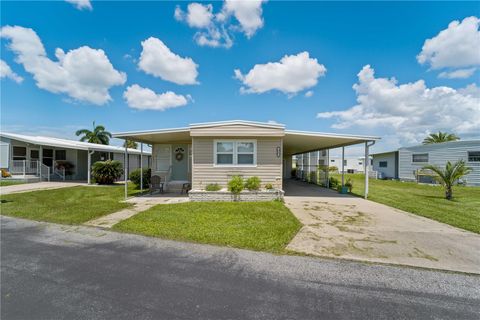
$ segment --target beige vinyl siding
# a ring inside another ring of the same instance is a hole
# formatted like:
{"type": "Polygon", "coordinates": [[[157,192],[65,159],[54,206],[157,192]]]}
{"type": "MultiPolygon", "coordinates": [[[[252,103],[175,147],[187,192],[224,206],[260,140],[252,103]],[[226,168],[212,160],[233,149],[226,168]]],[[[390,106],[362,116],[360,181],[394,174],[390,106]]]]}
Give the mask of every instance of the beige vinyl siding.
{"type": "Polygon", "coordinates": [[[284,129],[280,127],[267,127],[263,126],[247,125],[237,124],[235,125],[227,125],[215,126],[196,128],[191,129],[190,133],[192,137],[201,137],[199,136],[208,137],[284,137],[284,129]]]}
{"type": "MultiPolygon", "coordinates": [[[[221,166],[214,166],[214,141],[218,139],[224,139],[228,140],[230,138],[222,136],[224,137],[206,138],[193,138],[193,166],[192,185],[193,189],[204,189],[207,184],[216,183],[226,187],[229,178],[235,175],[241,175],[245,178],[253,176],[258,176],[262,181],[262,187],[267,183],[272,183],[281,189],[282,165],[282,156],[277,157],[277,147],[282,148],[282,138],[269,138],[249,137],[244,139],[257,140],[257,165],[253,167],[221,166]]],[[[239,138],[231,138],[237,140],[239,138]]]]}

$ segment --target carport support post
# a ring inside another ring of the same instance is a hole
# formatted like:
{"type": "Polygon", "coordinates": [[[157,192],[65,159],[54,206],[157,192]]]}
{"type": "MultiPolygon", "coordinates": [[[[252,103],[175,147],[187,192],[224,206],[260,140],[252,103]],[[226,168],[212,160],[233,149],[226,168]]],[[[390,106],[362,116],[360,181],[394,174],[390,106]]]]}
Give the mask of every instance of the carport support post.
{"type": "Polygon", "coordinates": [[[326,175],[326,182],[327,180],[326,184],[328,190],[330,186],[329,183],[329,172],[330,162],[329,153],[329,149],[326,150],[327,154],[327,158],[326,175]]]}
{"type": "Polygon", "coordinates": [[[141,193],[143,193],[143,143],[141,143],[140,146],[140,152],[141,150],[140,159],[140,166],[141,170],[140,179],[140,185],[141,193]]]}
{"type": "Polygon", "coordinates": [[[127,141],[125,138],[125,144],[124,161],[124,180],[125,184],[124,187],[125,199],[127,199],[128,193],[127,175],[128,174],[127,167],[128,166],[127,162],[128,152],[127,145],[127,141]]]}
{"type": "Polygon", "coordinates": [[[344,160],[345,156],[344,158],[345,147],[342,147],[342,188],[344,185],[344,164],[345,162],[344,160]]]}
{"type": "Polygon", "coordinates": [[[365,155],[364,164],[365,182],[365,191],[364,198],[366,199],[368,198],[369,184],[368,164],[369,162],[369,148],[368,141],[366,141],[365,144],[365,155]]]}

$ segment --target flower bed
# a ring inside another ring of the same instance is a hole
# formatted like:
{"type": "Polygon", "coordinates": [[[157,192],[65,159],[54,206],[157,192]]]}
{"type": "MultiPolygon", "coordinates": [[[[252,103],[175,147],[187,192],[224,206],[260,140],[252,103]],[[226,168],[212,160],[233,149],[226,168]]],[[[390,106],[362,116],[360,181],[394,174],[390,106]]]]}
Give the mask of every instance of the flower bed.
{"type": "Polygon", "coordinates": [[[250,202],[261,201],[265,201],[282,200],[284,195],[284,191],[277,189],[265,190],[251,191],[245,190],[236,195],[229,191],[225,189],[218,191],[192,190],[189,191],[189,195],[190,201],[196,202],[217,201],[230,202],[235,201],[250,202]]]}

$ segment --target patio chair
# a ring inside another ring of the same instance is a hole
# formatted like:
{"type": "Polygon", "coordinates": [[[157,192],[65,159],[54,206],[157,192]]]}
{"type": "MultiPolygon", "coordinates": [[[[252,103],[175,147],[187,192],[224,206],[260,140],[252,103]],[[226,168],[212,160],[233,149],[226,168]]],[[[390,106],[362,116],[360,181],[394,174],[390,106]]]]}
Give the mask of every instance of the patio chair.
{"type": "Polygon", "coordinates": [[[150,194],[157,190],[161,193],[164,193],[164,182],[161,181],[161,177],[156,175],[155,175],[151,177],[150,186],[150,194]]]}
{"type": "Polygon", "coordinates": [[[183,192],[188,193],[188,192],[191,188],[191,184],[189,183],[183,183],[182,186],[181,194],[183,194],[183,192]]]}

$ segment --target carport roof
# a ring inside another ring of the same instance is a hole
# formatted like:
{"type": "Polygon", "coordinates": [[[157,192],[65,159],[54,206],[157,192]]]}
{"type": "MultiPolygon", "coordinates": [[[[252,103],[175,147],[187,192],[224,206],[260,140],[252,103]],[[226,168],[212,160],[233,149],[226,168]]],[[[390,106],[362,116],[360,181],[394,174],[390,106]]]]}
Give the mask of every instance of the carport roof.
{"type": "MultiPolygon", "coordinates": [[[[125,148],[117,146],[107,145],[98,144],[78,141],[56,138],[52,137],[38,136],[33,136],[13,133],[1,132],[0,136],[31,144],[38,145],[54,147],[59,148],[63,148],[81,150],[86,150],[104,152],[112,152],[123,153],[125,152],[125,148]]],[[[140,150],[128,148],[128,153],[133,154],[139,154],[142,152],[140,150]]],[[[149,155],[151,153],[143,151],[145,155],[149,155]]]]}
{"type": "MultiPolygon", "coordinates": [[[[357,144],[369,141],[379,140],[379,137],[371,136],[350,135],[330,133],[304,131],[284,130],[283,142],[284,154],[290,155],[319,150],[328,149],[357,144]]],[[[187,142],[191,140],[190,131],[193,128],[197,128],[201,126],[210,127],[215,126],[238,125],[249,125],[259,127],[268,127],[284,129],[286,127],[282,124],[235,120],[233,121],[228,121],[193,124],[187,127],[130,132],[114,133],[113,136],[117,138],[127,139],[151,144],[160,143],[172,143],[187,142]]]]}

